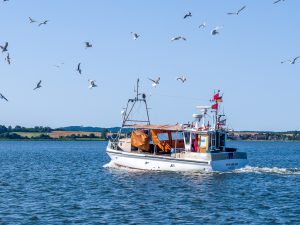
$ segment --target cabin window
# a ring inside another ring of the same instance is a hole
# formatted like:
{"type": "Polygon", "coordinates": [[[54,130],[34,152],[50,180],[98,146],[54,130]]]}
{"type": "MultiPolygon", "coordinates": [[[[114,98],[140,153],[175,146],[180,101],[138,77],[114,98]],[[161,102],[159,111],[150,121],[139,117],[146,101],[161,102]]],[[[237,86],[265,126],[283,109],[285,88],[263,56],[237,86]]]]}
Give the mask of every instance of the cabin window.
{"type": "Polygon", "coordinates": [[[160,141],[165,141],[169,140],[169,138],[168,133],[158,133],[157,136],[160,141]]]}
{"type": "Polygon", "coordinates": [[[216,143],[215,146],[216,144],[216,149],[219,149],[220,145],[220,133],[216,132],[215,135],[215,140],[216,138],[215,143],[216,143]]]}
{"type": "Polygon", "coordinates": [[[215,133],[211,133],[210,136],[210,149],[213,149],[213,151],[216,147],[216,138],[215,133]]]}
{"type": "Polygon", "coordinates": [[[205,148],[206,147],[207,137],[205,136],[201,136],[200,142],[200,146],[201,148],[205,148]]]}
{"type": "Polygon", "coordinates": [[[181,132],[173,132],[172,134],[171,132],[172,140],[183,140],[183,133],[181,132]]]}
{"type": "Polygon", "coordinates": [[[225,146],[226,133],[225,135],[225,133],[221,133],[220,136],[220,149],[223,150],[225,146]]]}
{"type": "Polygon", "coordinates": [[[190,143],[190,132],[185,132],[184,134],[186,146],[187,145],[191,144],[190,143]]]}

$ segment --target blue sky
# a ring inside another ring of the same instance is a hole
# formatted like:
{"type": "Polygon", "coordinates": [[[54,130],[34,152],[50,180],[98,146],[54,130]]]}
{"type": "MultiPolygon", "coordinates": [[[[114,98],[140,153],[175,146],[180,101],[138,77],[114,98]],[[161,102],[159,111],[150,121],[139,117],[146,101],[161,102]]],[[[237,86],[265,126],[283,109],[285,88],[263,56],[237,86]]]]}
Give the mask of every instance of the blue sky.
{"type": "Polygon", "coordinates": [[[191,115],[196,112],[195,105],[207,105],[214,89],[221,89],[224,93],[224,108],[230,127],[237,130],[292,130],[299,129],[300,121],[297,117],[300,113],[298,88],[300,81],[300,61],[294,65],[280,63],[281,61],[300,55],[298,44],[300,36],[299,1],[291,0],[273,5],[273,0],[230,0],[224,1],[216,0],[138,1],[88,0],[84,1],[72,0],[29,0],[25,1],[11,0],[0,4],[0,45],[8,41],[12,64],[8,65],[4,59],[6,54],[0,54],[0,92],[8,98],[9,102],[0,101],[1,113],[1,124],[29,126],[41,125],[55,127],[72,125],[99,126],[107,127],[120,125],[121,121],[120,112],[125,105],[128,98],[133,96],[133,87],[137,77],[141,78],[141,89],[149,95],[150,116],[152,123],[184,123],[192,120],[191,115]],[[161,84],[154,90],[146,77],[155,78],[161,76],[161,84]],[[29,24],[28,16],[40,21],[49,20],[48,25],[39,27],[35,24],[29,24]],[[236,10],[246,4],[246,9],[238,16],[229,16],[225,13],[236,10]],[[223,25],[220,35],[214,36],[210,35],[211,30],[217,25],[223,25]],[[88,79],[95,79],[99,87],[92,90],[88,89],[88,79]],[[184,85],[177,82],[174,77],[185,74],[188,80],[184,85]],[[178,35],[186,36],[187,41],[170,42],[171,38],[178,35]],[[83,74],[79,75],[75,70],[78,62],[82,63],[83,74]],[[139,33],[141,37],[137,41],[132,40],[131,31],[139,33]],[[91,41],[93,48],[85,50],[84,41],[91,41]],[[36,91],[32,90],[41,79],[43,88],[36,91]],[[182,20],[187,11],[192,11],[192,18],[182,20]],[[204,30],[197,27],[204,21],[208,24],[204,30]],[[65,62],[61,68],[55,68],[53,65],[65,62]]]}

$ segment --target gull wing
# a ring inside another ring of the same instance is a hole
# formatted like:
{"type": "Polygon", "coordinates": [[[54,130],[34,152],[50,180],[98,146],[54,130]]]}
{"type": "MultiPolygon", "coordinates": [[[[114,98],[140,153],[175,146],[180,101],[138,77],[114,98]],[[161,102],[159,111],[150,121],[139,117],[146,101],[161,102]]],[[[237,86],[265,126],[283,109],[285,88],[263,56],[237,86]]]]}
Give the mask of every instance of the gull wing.
{"type": "Polygon", "coordinates": [[[154,83],[156,83],[156,81],[150,78],[147,78],[154,83]]]}
{"type": "Polygon", "coordinates": [[[246,6],[243,6],[242,8],[238,10],[237,14],[238,14],[246,8],[246,6]]]}

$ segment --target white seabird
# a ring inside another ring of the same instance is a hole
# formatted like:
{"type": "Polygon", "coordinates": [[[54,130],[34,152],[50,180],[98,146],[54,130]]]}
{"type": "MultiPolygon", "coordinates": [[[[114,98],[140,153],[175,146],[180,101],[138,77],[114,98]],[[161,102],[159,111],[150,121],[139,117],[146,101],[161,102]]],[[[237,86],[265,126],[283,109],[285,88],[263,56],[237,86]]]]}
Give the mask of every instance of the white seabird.
{"type": "Polygon", "coordinates": [[[154,87],[154,88],[158,85],[160,81],[160,77],[158,77],[158,78],[154,80],[155,79],[148,78],[151,82],[152,80],[152,87],[154,87]]]}

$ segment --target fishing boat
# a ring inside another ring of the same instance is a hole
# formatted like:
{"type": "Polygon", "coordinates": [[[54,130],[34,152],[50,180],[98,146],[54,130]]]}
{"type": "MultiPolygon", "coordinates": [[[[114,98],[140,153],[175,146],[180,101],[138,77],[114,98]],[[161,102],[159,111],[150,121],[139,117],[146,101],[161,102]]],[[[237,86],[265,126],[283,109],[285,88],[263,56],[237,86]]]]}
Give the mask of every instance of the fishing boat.
{"type": "Polygon", "coordinates": [[[208,172],[217,171],[221,172],[235,170],[246,166],[247,162],[247,153],[243,152],[239,152],[236,148],[230,148],[226,146],[227,132],[225,115],[219,113],[221,104],[223,101],[223,94],[221,97],[220,90],[216,92],[211,100],[213,104],[208,106],[197,106],[198,113],[193,114],[193,122],[185,124],[164,125],[151,124],[150,121],[146,95],[139,93],[139,80],[137,80],[136,96],[128,100],[126,108],[122,111],[123,121],[120,131],[117,136],[109,141],[106,151],[110,158],[112,163],[118,166],[143,170],[174,171],[206,171],[208,172]],[[146,119],[136,119],[131,116],[136,106],[141,104],[144,105],[146,119]]]}

